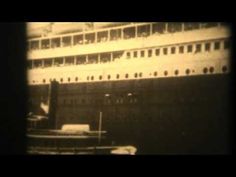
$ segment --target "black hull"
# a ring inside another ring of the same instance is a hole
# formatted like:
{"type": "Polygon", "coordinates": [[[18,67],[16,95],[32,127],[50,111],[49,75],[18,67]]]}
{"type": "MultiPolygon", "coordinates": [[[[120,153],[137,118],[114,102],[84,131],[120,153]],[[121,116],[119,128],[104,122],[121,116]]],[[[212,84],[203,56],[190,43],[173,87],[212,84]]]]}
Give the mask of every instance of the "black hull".
{"type": "MultiPolygon", "coordinates": [[[[136,146],[138,150],[137,154],[184,154],[188,153],[205,154],[224,154],[230,152],[230,86],[230,80],[229,75],[223,74],[211,75],[184,77],[164,78],[141,80],[84,83],[62,84],[59,87],[56,118],[56,128],[60,129],[63,124],[78,123],[87,123],[91,125],[92,129],[98,129],[99,112],[103,112],[102,129],[108,131],[109,136],[119,145],[128,144],[136,146]]],[[[31,109],[35,109],[39,104],[41,99],[48,97],[48,85],[30,86],[31,109]]]]}

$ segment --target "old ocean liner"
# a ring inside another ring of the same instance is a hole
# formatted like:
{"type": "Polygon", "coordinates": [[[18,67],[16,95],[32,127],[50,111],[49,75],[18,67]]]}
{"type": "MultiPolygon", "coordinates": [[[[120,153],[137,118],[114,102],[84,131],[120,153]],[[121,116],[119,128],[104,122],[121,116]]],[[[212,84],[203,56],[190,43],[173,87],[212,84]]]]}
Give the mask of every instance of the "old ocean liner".
{"type": "Polygon", "coordinates": [[[47,102],[49,85],[52,80],[59,82],[58,97],[56,104],[56,115],[50,128],[59,129],[65,124],[89,123],[95,129],[98,125],[99,112],[103,113],[103,128],[120,144],[132,144],[136,146],[139,154],[202,153],[228,153],[230,140],[230,126],[229,115],[230,111],[229,96],[231,45],[231,33],[229,24],[212,22],[203,23],[157,22],[147,23],[108,23],[96,29],[93,23],[86,23],[89,28],[79,31],[55,32],[51,34],[28,39],[28,78],[30,111],[37,113],[41,103],[47,102]]]}

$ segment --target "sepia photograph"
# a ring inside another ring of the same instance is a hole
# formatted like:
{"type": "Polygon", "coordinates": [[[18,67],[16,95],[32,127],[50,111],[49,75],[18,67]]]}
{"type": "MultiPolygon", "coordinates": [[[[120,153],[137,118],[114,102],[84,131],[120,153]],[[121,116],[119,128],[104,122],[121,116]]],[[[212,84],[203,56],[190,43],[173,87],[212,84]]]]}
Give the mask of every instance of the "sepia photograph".
{"type": "Polygon", "coordinates": [[[26,22],[26,29],[26,60],[27,64],[26,75],[28,94],[27,100],[26,135],[27,154],[42,155],[175,155],[198,154],[229,154],[231,141],[230,98],[230,84],[232,41],[232,31],[230,23],[218,22],[26,22]]]}

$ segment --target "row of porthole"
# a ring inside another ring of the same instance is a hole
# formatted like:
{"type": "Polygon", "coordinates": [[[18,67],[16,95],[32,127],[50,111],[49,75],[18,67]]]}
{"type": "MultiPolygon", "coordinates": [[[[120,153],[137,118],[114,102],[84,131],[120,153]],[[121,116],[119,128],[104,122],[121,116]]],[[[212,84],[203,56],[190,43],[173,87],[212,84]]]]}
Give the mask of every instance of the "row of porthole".
{"type": "MultiPolygon", "coordinates": [[[[95,100],[91,100],[81,99],[80,101],[78,100],[68,100],[64,99],[62,103],[61,101],[61,105],[73,105],[88,104],[93,104],[97,102],[95,100]],[[68,102],[69,101],[71,102],[68,102]]],[[[127,100],[123,98],[118,98],[114,100],[108,99],[110,100],[106,100],[105,99],[104,104],[115,104],[130,103],[137,103],[138,101],[138,99],[136,98],[134,98],[127,100]]]]}
{"type": "MultiPolygon", "coordinates": [[[[207,72],[213,73],[215,69],[213,68],[215,67],[211,67],[209,68],[205,67],[204,69],[203,67],[203,73],[205,74],[209,73],[207,72]]],[[[142,77],[142,73],[135,73],[134,76],[135,78],[140,77],[140,78],[142,77]]],[[[226,73],[228,69],[227,66],[223,66],[222,68],[222,72],[226,73]]],[[[189,70],[191,69],[186,69],[185,71],[186,75],[189,75],[191,71],[189,70]]],[[[175,70],[174,73],[176,76],[179,75],[179,70],[175,70]]],[[[94,80],[94,76],[89,77],[88,75],[87,80],[94,80]]],[[[166,69],[164,72],[164,76],[168,76],[168,72],[166,69]]],[[[156,77],[158,74],[158,72],[156,71],[152,74],[156,77]]],[[[116,76],[116,79],[119,79],[120,77],[120,76],[118,73],[116,76]]],[[[108,75],[107,78],[109,80],[111,79],[111,75],[108,75]]],[[[78,81],[78,77],[75,77],[75,81],[77,82],[78,81]]],[[[130,76],[127,74],[126,73],[125,78],[127,78],[130,76]]],[[[102,80],[102,76],[100,74],[99,79],[100,80],[102,80]]],[[[60,80],[61,84],[63,82],[63,78],[61,78],[60,80]]],[[[46,83],[46,81],[47,80],[43,79],[43,83],[46,83]]],[[[68,82],[72,81],[70,80],[72,79],[68,78],[68,82]]],[[[52,81],[52,79],[49,80],[52,81]]],[[[35,81],[32,82],[35,83],[35,81]]],[[[55,78],[54,80],[56,80],[55,78]]]]}

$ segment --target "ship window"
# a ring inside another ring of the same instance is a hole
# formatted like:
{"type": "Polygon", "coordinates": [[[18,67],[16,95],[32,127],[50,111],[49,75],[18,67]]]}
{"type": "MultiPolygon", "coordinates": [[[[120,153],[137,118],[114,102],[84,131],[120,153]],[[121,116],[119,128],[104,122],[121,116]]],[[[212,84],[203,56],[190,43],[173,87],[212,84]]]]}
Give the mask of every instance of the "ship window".
{"type": "Polygon", "coordinates": [[[148,50],[148,57],[151,57],[152,55],[152,50],[148,50]]]}
{"type": "Polygon", "coordinates": [[[47,82],[45,81],[47,80],[43,79],[43,83],[47,82]]]}
{"type": "Polygon", "coordinates": [[[87,76],[87,80],[89,80],[89,78],[91,77],[87,76]]]}
{"type": "Polygon", "coordinates": [[[117,73],[116,78],[119,79],[120,75],[118,74],[117,73]]]}
{"type": "Polygon", "coordinates": [[[100,74],[99,79],[100,80],[102,80],[102,76],[100,74]]]}
{"type": "Polygon", "coordinates": [[[34,67],[37,68],[42,66],[42,60],[35,60],[34,63],[34,67]]]}
{"type": "Polygon", "coordinates": [[[154,75],[155,76],[159,75],[158,74],[155,70],[154,75]]]}
{"type": "Polygon", "coordinates": [[[217,26],[219,25],[215,22],[210,22],[206,23],[202,23],[202,27],[204,28],[208,28],[217,26]]]}
{"type": "Polygon", "coordinates": [[[135,72],[134,77],[137,78],[138,74],[136,73],[135,72]]]}
{"type": "Polygon", "coordinates": [[[175,75],[178,75],[179,74],[179,70],[175,70],[175,75]]]}
{"type": "Polygon", "coordinates": [[[134,55],[133,53],[135,59],[136,57],[137,59],[137,51],[134,51],[134,55]]]}
{"type": "Polygon", "coordinates": [[[199,29],[200,24],[195,22],[193,23],[184,23],[184,30],[186,31],[195,29],[199,29]]]}
{"type": "MultiPolygon", "coordinates": [[[[111,53],[104,53],[100,55],[100,62],[104,63],[112,61],[111,60],[111,53]]],[[[130,56],[129,57],[130,59],[130,56]]],[[[128,58],[128,57],[127,56],[127,58],[128,58]]]]}
{"type": "Polygon", "coordinates": [[[223,72],[227,72],[227,66],[223,66],[222,69],[223,72]]]}
{"type": "Polygon", "coordinates": [[[205,46],[205,51],[210,51],[210,43],[206,43],[205,46]]]}
{"type": "Polygon", "coordinates": [[[103,32],[98,32],[97,35],[97,42],[106,42],[108,38],[108,31],[101,31],[103,32]]]}
{"type": "Polygon", "coordinates": [[[129,60],[130,56],[130,52],[127,52],[127,57],[129,60]]]}
{"type": "Polygon", "coordinates": [[[225,40],[224,43],[224,49],[229,49],[230,47],[230,41],[229,40],[225,40]]]}
{"type": "Polygon", "coordinates": [[[83,44],[83,35],[77,35],[75,36],[74,37],[74,45],[83,44]]]}
{"type": "Polygon", "coordinates": [[[167,76],[168,75],[168,71],[164,71],[164,75],[167,76]]]}
{"type": "Polygon", "coordinates": [[[113,55],[113,60],[118,59],[120,59],[122,57],[123,53],[124,52],[120,51],[118,52],[114,52],[113,55]]]}
{"type": "Polygon", "coordinates": [[[179,53],[184,53],[184,46],[179,46],[179,53]]]}
{"type": "MultiPolygon", "coordinates": [[[[88,55],[88,62],[89,64],[98,63],[98,55],[92,54],[93,55],[88,55]]],[[[102,57],[101,60],[103,62],[107,61],[105,59],[104,61],[102,57]]]]}
{"type": "Polygon", "coordinates": [[[74,63],[74,57],[65,57],[65,65],[73,65],[74,63]]]}
{"type": "Polygon", "coordinates": [[[144,25],[142,26],[138,26],[137,29],[137,36],[140,37],[148,37],[146,36],[150,35],[150,25],[144,25]]]}
{"type": "Polygon", "coordinates": [[[77,78],[76,76],[75,81],[78,81],[78,77],[77,78]]]}
{"type": "Polygon", "coordinates": [[[145,55],[145,51],[141,51],[141,57],[144,57],[145,55]]]}
{"type": "Polygon", "coordinates": [[[171,54],[175,54],[176,47],[175,49],[175,47],[171,47],[171,54]]]}
{"type": "Polygon", "coordinates": [[[196,47],[196,52],[201,52],[201,44],[197,44],[196,47]]]}
{"type": "Polygon", "coordinates": [[[115,29],[110,31],[110,36],[111,40],[117,40],[121,38],[121,29],[115,29]]]}
{"type": "Polygon", "coordinates": [[[41,43],[41,48],[44,49],[48,49],[50,47],[49,44],[50,43],[49,39],[44,39],[46,40],[42,40],[41,43]]]}
{"type": "Polygon", "coordinates": [[[126,73],[125,78],[128,78],[130,76],[127,74],[126,73]]]}
{"type": "Polygon", "coordinates": [[[45,59],[44,62],[44,67],[51,67],[52,65],[52,59],[45,59]]]}
{"type": "Polygon", "coordinates": [[[51,39],[51,48],[61,47],[60,46],[60,38],[55,38],[51,39]]]}
{"type": "Polygon", "coordinates": [[[95,39],[95,33],[91,33],[89,34],[85,34],[85,38],[86,44],[94,43],[95,39]]]}
{"type": "Polygon", "coordinates": [[[153,24],[153,33],[158,33],[163,34],[165,30],[165,23],[161,22],[159,23],[157,23],[153,24]]]}
{"type": "Polygon", "coordinates": [[[30,44],[30,49],[34,50],[39,49],[39,41],[32,41],[30,42],[31,46],[30,44]]]}
{"type": "Polygon", "coordinates": [[[203,72],[205,75],[208,71],[209,70],[205,67],[203,70],[203,72]]]}
{"type": "Polygon", "coordinates": [[[213,73],[214,71],[214,67],[210,67],[209,71],[211,72],[209,73],[213,73]]]}
{"type": "Polygon", "coordinates": [[[156,49],[156,53],[155,51],[157,57],[158,55],[159,57],[160,51],[160,49],[156,49]]]}
{"type": "Polygon", "coordinates": [[[55,58],[54,60],[54,64],[55,66],[59,66],[63,64],[63,58],[55,58]]]}
{"type": "Polygon", "coordinates": [[[61,83],[63,82],[63,78],[60,79],[61,83]]]}
{"type": "Polygon", "coordinates": [[[142,77],[142,73],[139,73],[139,77],[142,77]]]}
{"type": "Polygon", "coordinates": [[[168,54],[168,49],[167,48],[163,48],[163,54],[166,55],[168,54]]]}
{"type": "Polygon", "coordinates": [[[71,44],[71,37],[69,36],[65,36],[67,37],[63,37],[62,40],[62,46],[65,47],[72,45],[71,44]]]}
{"type": "Polygon", "coordinates": [[[94,80],[94,76],[91,76],[91,80],[94,80]]]}
{"type": "Polygon", "coordinates": [[[34,83],[35,83],[34,79],[33,82],[34,83]]]}
{"type": "Polygon", "coordinates": [[[182,24],[178,22],[170,22],[172,23],[168,23],[168,32],[173,33],[171,32],[176,32],[181,31],[182,27],[182,24]]]}
{"type": "Polygon", "coordinates": [[[214,44],[214,48],[215,50],[219,50],[220,48],[220,42],[215,42],[214,44]]]}
{"type": "Polygon", "coordinates": [[[107,76],[108,80],[110,80],[111,76],[109,75],[107,76]]]}
{"type": "Polygon", "coordinates": [[[76,56],[76,63],[77,65],[86,63],[86,56],[76,56]]]}
{"type": "Polygon", "coordinates": [[[70,82],[70,76],[68,79],[68,82],[70,82]]]}
{"type": "Polygon", "coordinates": [[[135,28],[134,27],[131,27],[123,29],[124,39],[134,38],[135,36],[135,28]]]}
{"type": "Polygon", "coordinates": [[[188,76],[190,73],[190,69],[186,69],[186,71],[185,71],[188,76]]]}
{"type": "Polygon", "coordinates": [[[192,45],[188,45],[187,47],[187,51],[188,53],[192,52],[192,45]]]}

